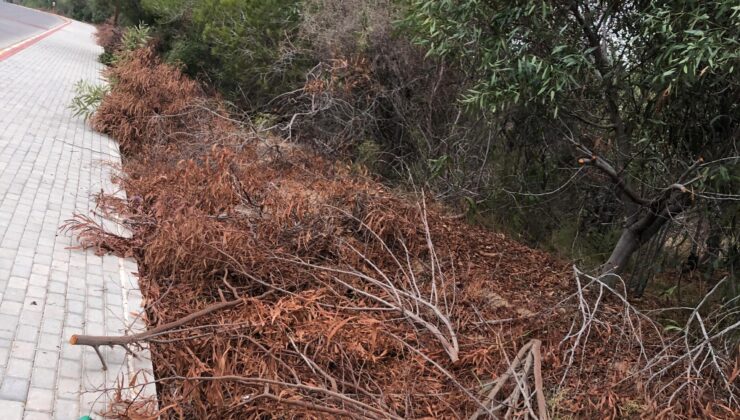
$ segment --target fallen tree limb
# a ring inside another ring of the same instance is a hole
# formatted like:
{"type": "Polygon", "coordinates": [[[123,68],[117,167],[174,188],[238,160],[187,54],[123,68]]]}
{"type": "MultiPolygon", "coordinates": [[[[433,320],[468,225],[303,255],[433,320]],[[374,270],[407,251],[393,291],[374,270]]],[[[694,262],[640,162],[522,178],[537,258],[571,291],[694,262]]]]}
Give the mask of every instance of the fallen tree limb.
{"type": "MultiPolygon", "coordinates": [[[[520,395],[524,394],[524,404],[529,408],[531,415],[539,420],[547,420],[548,416],[543,389],[543,383],[541,371],[541,355],[540,351],[541,341],[533,338],[521,348],[505,373],[495,380],[484,387],[483,392],[489,392],[484,402],[484,406],[491,406],[490,410],[494,412],[503,407],[509,407],[503,418],[511,418],[514,411],[520,400],[520,395]],[[526,388],[526,384],[519,381],[526,381],[531,371],[534,366],[534,393],[536,397],[538,412],[536,418],[529,402],[530,397],[526,388]],[[495,405],[496,397],[510,379],[514,379],[515,385],[514,389],[509,396],[504,399],[503,404],[495,405]],[[524,366],[520,369],[523,362],[524,366]]],[[[484,415],[485,411],[481,408],[468,419],[475,420],[484,415]]]]}
{"type": "Polygon", "coordinates": [[[108,347],[120,346],[124,348],[128,354],[134,355],[129,346],[133,344],[144,342],[163,333],[187,324],[193,320],[217,311],[226,309],[237,306],[245,302],[242,298],[237,300],[224,301],[211,305],[203,309],[172,322],[160,325],[141,333],[131,335],[113,336],[72,335],[69,341],[71,345],[85,345],[93,347],[97,354],[103,366],[103,370],[107,370],[107,366],[99,350],[99,346],[110,346],[108,347]]]}
{"type": "Polygon", "coordinates": [[[541,341],[537,340],[532,344],[532,353],[534,360],[534,371],[535,387],[538,409],[538,413],[540,420],[547,420],[548,418],[546,402],[543,389],[543,381],[541,367],[541,354],[540,349],[541,345],[541,341]]]}

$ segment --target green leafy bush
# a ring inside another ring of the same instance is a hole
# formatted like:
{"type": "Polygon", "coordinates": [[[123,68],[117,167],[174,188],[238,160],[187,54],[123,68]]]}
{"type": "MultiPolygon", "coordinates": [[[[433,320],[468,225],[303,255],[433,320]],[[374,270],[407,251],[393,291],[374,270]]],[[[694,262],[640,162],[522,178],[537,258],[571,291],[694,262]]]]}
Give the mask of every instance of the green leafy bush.
{"type": "MultiPolygon", "coordinates": [[[[494,115],[508,150],[520,147],[522,160],[514,163],[511,178],[522,186],[512,191],[517,208],[541,207],[555,223],[546,229],[557,234],[557,226],[574,216],[568,207],[589,216],[577,233],[585,233],[612,248],[601,272],[626,272],[651,265],[633,262],[639,250],[659,249],[677,235],[673,228],[692,232],[695,239],[711,237],[699,222],[709,209],[727,217],[713,217],[727,222],[722,228],[727,255],[738,234],[729,216],[738,212],[732,203],[738,198],[721,187],[707,183],[716,175],[729,172],[739,163],[736,142],[740,121],[738,106],[740,47],[735,34],[740,23],[740,9],[735,1],[698,2],[693,0],[621,2],[617,1],[542,2],[534,0],[496,1],[454,1],[412,0],[404,23],[430,56],[438,57],[464,70],[472,80],[462,100],[470,109],[494,115]],[[618,241],[609,232],[616,227],[622,231],[618,241]],[[570,188],[571,181],[581,180],[576,188],[570,188]],[[542,179],[539,186],[531,180],[542,179]]],[[[703,243],[695,248],[718,254],[703,243]]],[[[554,236],[554,244],[566,242],[554,236]]],[[[645,285],[633,289],[640,294],[645,285]]]]}
{"type": "Polygon", "coordinates": [[[146,47],[152,39],[151,32],[151,27],[143,23],[129,27],[122,31],[118,39],[99,56],[99,61],[104,64],[111,66],[121,61],[129,58],[133,52],[146,47]]]}
{"type": "Polygon", "coordinates": [[[256,108],[296,82],[301,76],[300,65],[296,66],[296,54],[289,41],[300,19],[299,0],[194,0],[183,2],[167,0],[143,0],[142,5],[146,11],[155,17],[162,48],[168,61],[181,63],[189,74],[207,79],[228,97],[249,108],[256,108]]]}
{"type": "Polygon", "coordinates": [[[151,39],[151,28],[147,25],[143,23],[139,23],[138,25],[127,28],[123,34],[121,41],[121,49],[126,52],[130,52],[146,46],[151,39]]]}
{"type": "Polygon", "coordinates": [[[107,66],[112,66],[115,62],[115,55],[111,53],[107,52],[104,52],[100,54],[98,58],[99,62],[107,66]]]}
{"type": "Polygon", "coordinates": [[[95,113],[105,96],[109,91],[108,86],[103,84],[93,84],[84,80],[79,80],[75,85],[76,94],[69,107],[74,111],[74,116],[84,116],[85,121],[86,120],[95,113]]]}

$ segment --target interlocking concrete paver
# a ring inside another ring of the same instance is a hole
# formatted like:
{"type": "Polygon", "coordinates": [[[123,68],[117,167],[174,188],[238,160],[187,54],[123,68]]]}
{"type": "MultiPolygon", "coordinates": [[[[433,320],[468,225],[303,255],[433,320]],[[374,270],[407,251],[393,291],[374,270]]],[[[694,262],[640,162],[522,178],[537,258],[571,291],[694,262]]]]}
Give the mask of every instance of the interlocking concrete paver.
{"type": "Polygon", "coordinates": [[[31,378],[31,386],[48,389],[55,389],[56,385],[56,368],[48,368],[34,367],[31,378]]]}
{"type": "Polygon", "coordinates": [[[0,413],[3,413],[3,419],[8,420],[20,420],[23,418],[24,408],[24,404],[23,402],[4,400],[0,400],[0,413]]]}
{"type": "MultiPolygon", "coordinates": [[[[109,399],[101,390],[113,388],[122,376],[126,384],[131,374],[141,369],[149,374],[138,376],[142,380],[151,379],[151,364],[145,351],[139,359],[131,360],[122,349],[100,348],[110,369],[105,373],[93,349],[69,345],[71,334],[123,334],[134,321],[132,314],[140,312],[141,298],[133,272],[137,271],[135,262],[111,256],[100,257],[76,248],[75,238],[57,229],[77,213],[102,221],[95,214],[91,194],[102,191],[114,193],[118,190],[111,182],[111,167],[121,163],[116,143],[92,130],[68,108],[74,95],[74,84],[80,79],[99,84],[102,65],[96,60],[101,51],[93,39],[94,27],[74,21],[67,26],[22,51],[0,61],[0,161],[0,419],[76,419],[105,407],[109,399]]],[[[153,386],[148,386],[143,395],[154,395],[153,386]]],[[[133,329],[144,328],[139,320],[133,329]]]]}
{"type": "Polygon", "coordinates": [[[47,412],[40,412],[28,410],[26,410],[23,417],[23,420],[52,420],[53,418],[51,414],[47,412]]]}
{"type": "Polygon", "coordinates": [[[8,376],[3,381],[2,386],[0,386],[0,404],[3,400],[24,402],[27,396],[29,381],[26,379],[8,376]]]}
{"type": "Polygon", "coordinates": [[[31,387],[28,393],[26,404],[26,409],[30,410],[50,412],[52,411],[55,394],[53,390],[48,389],[31,387]]]}

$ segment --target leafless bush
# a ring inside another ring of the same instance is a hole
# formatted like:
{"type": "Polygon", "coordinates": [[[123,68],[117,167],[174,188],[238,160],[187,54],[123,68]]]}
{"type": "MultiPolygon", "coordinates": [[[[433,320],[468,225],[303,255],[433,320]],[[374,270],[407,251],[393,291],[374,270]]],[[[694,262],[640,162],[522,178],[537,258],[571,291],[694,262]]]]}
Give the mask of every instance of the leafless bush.
{"type": "Polygon", "coordinates": [[[725,402],[730,409],[740,409],[740,385],[737,381],[740,370],[738,363],[740,344],[740,309],[737,304],[740,295],[720,304],[710,305],[709,303],[717,291],[728,280],[726,276],[714,286],[694,308],[674,308],[689,315],[682,327],[671,329],[679,331],[662,349],[649,360],[643,371],[648,375],[647,384],[653,388],[656,396],[667,396],[666,408],[670,409],[675,404],[686,404],[690,406],[702,403],[702,399],[709,396],[725,402]]]}
{"type": "Polygon", "coordinates": [[[570,331],[561,341],[561,345],[567,344],[568,359],[561,381],[561,387],[571,373],[580,376],[582,367],[577,358],[587,352],[589,339],[594,329],[598,327],[619,331],[621,347],[626,354],[632,353],[637,356],[630,374],[621,381],[636,381],[643,384],[651,399],[657,402],[662,413],[680,412],[701,414],[709,405],[728,414],[740,409],[738,398],[740,391],[737,381],[740,370],[736,360],[740,335],[739,309],[736,305],[738,298],[714,304],[711,309],[708,303],[727,278],[717,283],[695,307],[668,308],[646,313],[633,306],[626,298],[626,286],[621,280],[618,287],[612,287],[613,275],[608,278],[590,276],[574,267],[574,278],[577,292],[573,295],[577,303],[581,315],[573,320],[570,331]],[[682,327],[665,328],[657,323],[654,317],[658,312],[688,313],[688,317],[682,327]],[[616,300],[621,312],[621,322],[615,322],[614,314],[609,314],[607,300],[616,300]],[[574,367],[578,372],[571,372],[574,367]]]}
{"type": "Polygon", "coordinates": [[[307,7],[299,33],[309,47],[307,53],[317,64],[306,73],[304,86],[279,96],[272,102],[279,110],[280,120],[277,126],[286,137],[310,144],[323,153],[332,156],[350,157],[375,172],[390,178],[407,178],[412,171],[412,178],[438,182],[440,195],[447,196],[464,190],[467,196],[487,181],[484,175],[487,151],[491,145],[490,133],[480,129],[482,124],[467,120],[457,101],[465,83],[460,73],[446,63],[424,58],[424,51],[411,43],[409,39],[396,33],[393,22],[401,16],[390,0],[364,1],[312,0],[307,7]]]}
{"type": "Polygon", "coordinates": [[[305,4],[305,9],[300,29],[300,36],[311,43],[314,55],[321,60],[330,60],[340,56],[347,56],[354,55],[380,40],[386,40],[390,35],[391,23],[395,18],[393,5],[391,0],[347,0],[343,1],[331,0],[307,0],[305,4]]]}

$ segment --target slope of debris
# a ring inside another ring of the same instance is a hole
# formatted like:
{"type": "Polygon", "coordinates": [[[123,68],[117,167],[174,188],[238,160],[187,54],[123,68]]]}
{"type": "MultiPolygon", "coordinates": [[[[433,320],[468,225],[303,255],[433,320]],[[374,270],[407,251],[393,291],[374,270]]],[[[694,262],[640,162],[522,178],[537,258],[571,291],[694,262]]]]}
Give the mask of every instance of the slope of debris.
{"type": "MultiPolygon", "coordinates": [[[[112,88],[93,119],[94,127],[118,140],[125,155],[123,170],[117,181],[129,197],[98,196],[99,212],[119,215],[132,237],[125,238],[106,233],[82,215],[70,224],[84,246],[137,258],[150,327],[175,321],[217,302],[239,300],[244,303],[208,315],[149,340],[158,382],[159,410],[123,393],[107,415],[136,419],[157,415],[167,418],[430,418],[586,416],[619,417],[663,409],[649,399],[634,370],[642,352],[657,348],[657,339],[636,344],[608,322],[581,321],[586,284],[577,288],[570,265],[499,235],[450,216],[422,192],[403,195],[309,151],[257,133],[227,117],[219,100],[206,97],[195,83],[170,66],[159,63],[152,50],[141,50],[109,71],[112,88]],[[588,327],[586,341],[573,328],[588,327]]],[[[625,317],[619,301],[605,297],[598,315],[619,325],[625,317]]],[[[674,410],[692,413],[703,407],[676,406],[674,410]]]]}

